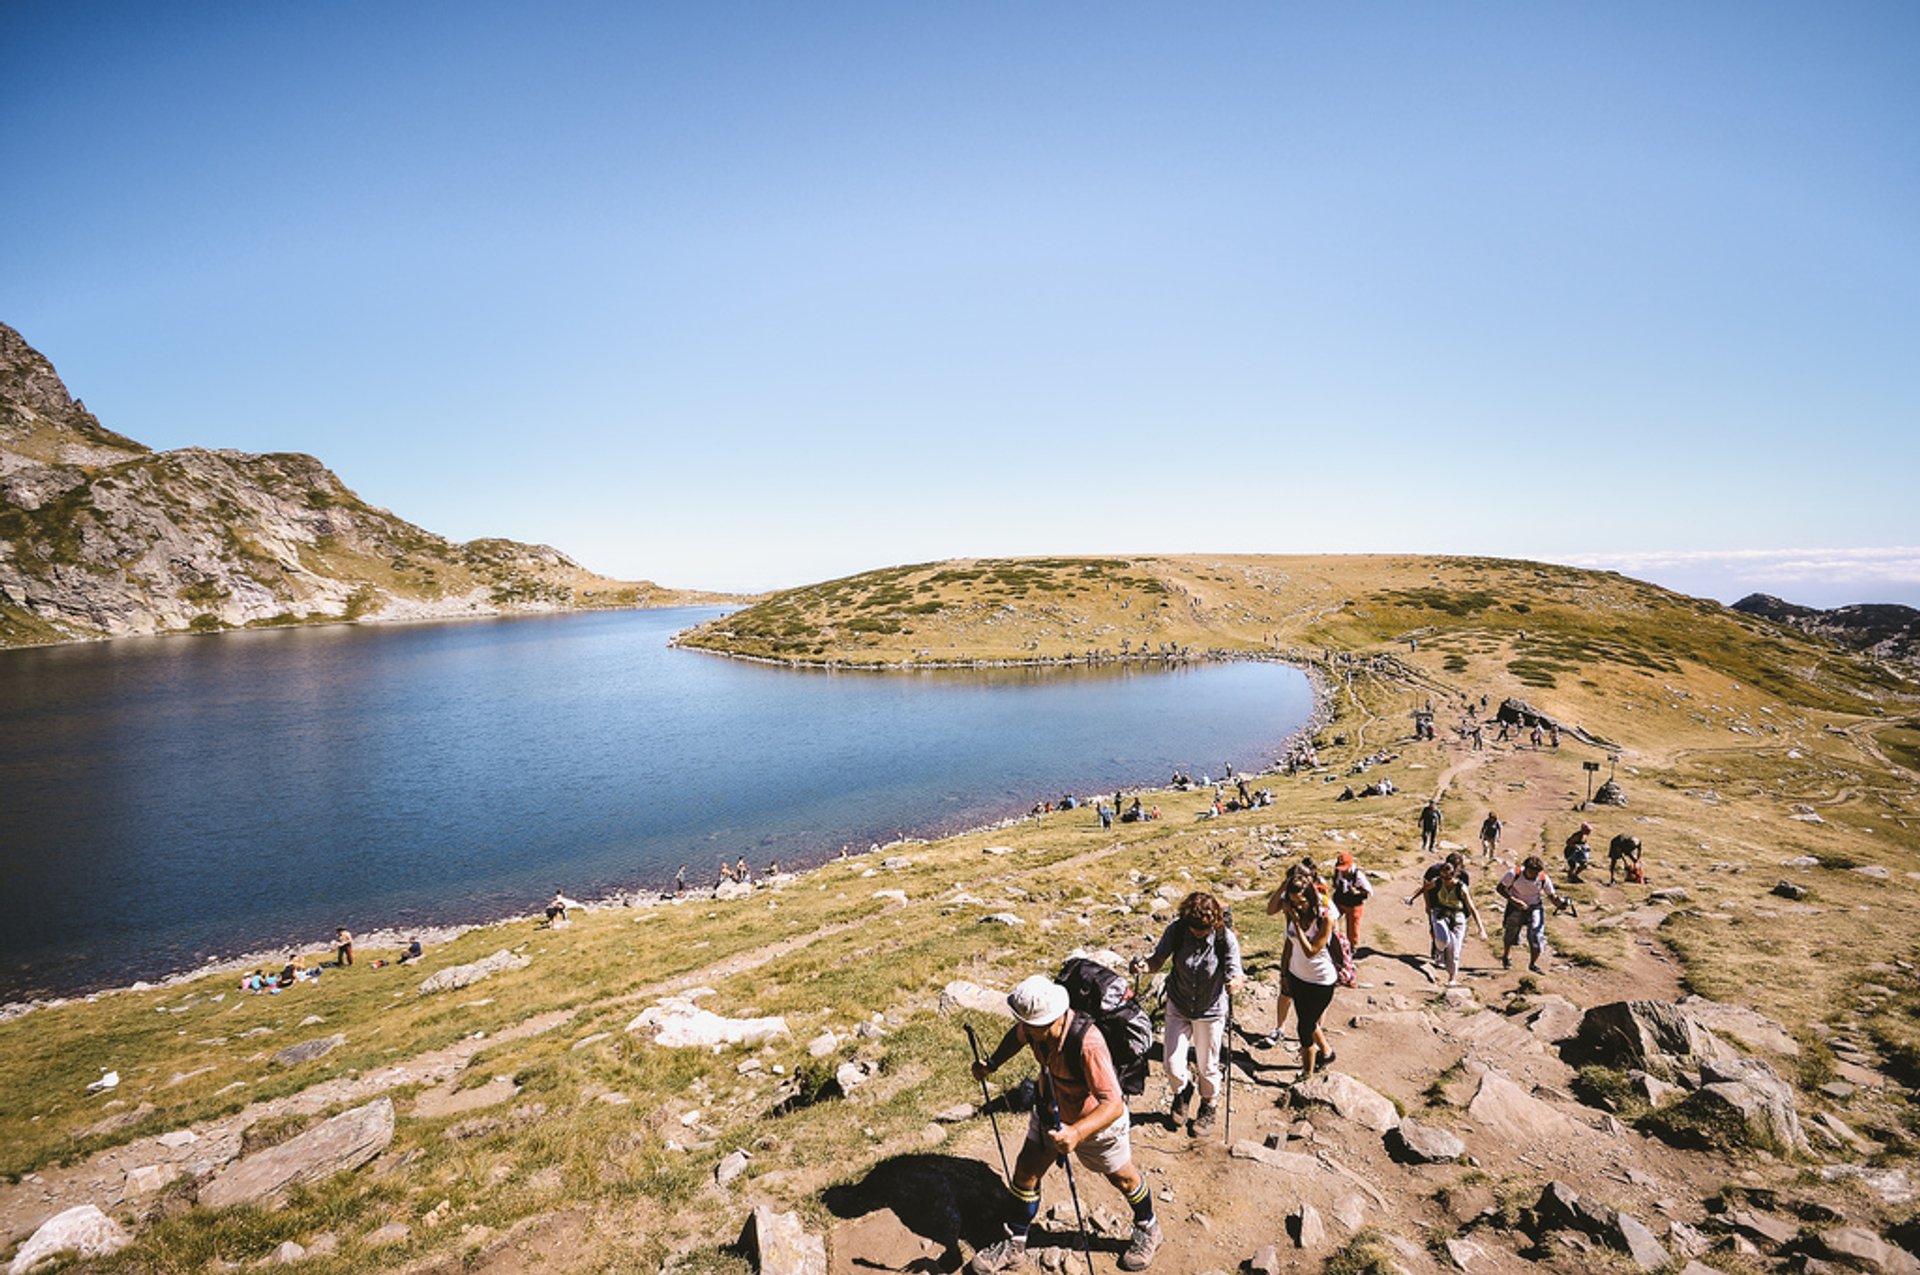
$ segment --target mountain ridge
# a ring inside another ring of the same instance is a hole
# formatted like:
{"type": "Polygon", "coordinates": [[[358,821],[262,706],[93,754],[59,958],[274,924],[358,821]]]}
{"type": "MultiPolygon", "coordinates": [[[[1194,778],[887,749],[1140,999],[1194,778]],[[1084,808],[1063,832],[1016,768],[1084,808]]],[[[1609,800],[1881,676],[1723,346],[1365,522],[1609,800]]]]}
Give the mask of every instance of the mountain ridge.
{"type": "Polygon", "coordinates": [[[49,360],[13,329],[0,323],[0,647],[96,638],[338,621],[431,619],[561,610],[661,606],[728,600],[732,596],[601,577],[550,546],[488,538],[456,543],[364,501],[318,459],[305,453],[259,453],[195,447],[159,452],[105,427],[68,389],[49,360]]]}
{"type": "Polygon", "coordinates": [[[1733,610],[1779,623],[1810,635],[1827,639],[1846,649],[1880,659],[1920,663],[1920,610],[1900,604],[1851,604],[1826,610],[1791,603],[1769,594],[1755,592],[1731,604],[1733,610]]]}

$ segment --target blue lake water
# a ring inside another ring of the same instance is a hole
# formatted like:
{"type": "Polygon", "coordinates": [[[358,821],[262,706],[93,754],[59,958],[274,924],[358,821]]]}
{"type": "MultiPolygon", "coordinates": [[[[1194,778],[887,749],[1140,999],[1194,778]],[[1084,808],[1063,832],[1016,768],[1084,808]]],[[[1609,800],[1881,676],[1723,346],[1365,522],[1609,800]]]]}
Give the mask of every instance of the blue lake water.
{"type": "Polygon", "coordinates": [[[779,669],[668,647],[671,634],[719,612],[686,608],[397,627],[337,626],[0,652],[0,999],[157,977],[220,956],[295,941],[320,945],[340,923],[356,929],[485,919],[534,909],[558,882],[574,897],[669,884],[683,862],[691,884],[710,885],[721,859],[799,866],[903,835],[935,835],[1021,812],[1042,798],[1165,780],[1177,765],[1196,774],[1260,765],[1310,716],[1311,689],[1297,670],[1254,662],[1164,669],[1042,669],[860,673],[779,669]]]}

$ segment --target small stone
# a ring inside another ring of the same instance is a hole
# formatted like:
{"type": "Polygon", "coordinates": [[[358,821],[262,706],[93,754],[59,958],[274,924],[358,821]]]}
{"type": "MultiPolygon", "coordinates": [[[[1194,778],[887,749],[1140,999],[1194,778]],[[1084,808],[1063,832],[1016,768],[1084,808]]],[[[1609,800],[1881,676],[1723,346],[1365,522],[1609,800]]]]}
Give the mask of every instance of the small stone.
{"type": "Polygon", "coordinates": [[[339,1243],[336,1234],[329,1232],[323,1232],[313,1237],[306,1246],[307,1254],[314,1256],[330,1255],[337,1252],[339,1243]]]}
{"type": "Polygon", "coordinates": [[[337,1033],[329,1037],[310,1040],[280,1050],[271,1059],[274,1064],[282,1066],[293,1066],[320,1058],[345,1043],[345,1035],[337,1033]]]}
{"type": "Polygon", "coordinates": [[[1305,1251],[1317,1251],[1325,1247],[1327,1238],[1326,1229],[1319,1212],[1310,1204],[1302,1203],[1294,1219],[1293,1229],[1296,1246],[1305,1251]]]}
{"type": "Polygon", "coordinates": [[[1670,1257],[1648,1227],[1629,1215],[1616,1213],[1612,1237],[1619,1246],[1624,1248],[1637,1266],[1646,1271],[1660,1270],[1669,1263],[1670,1257]]]}
{"type": "Polygon", "coordinates": [[[822,1058],[834,1052],[838,1047],[838,1038],[830,1031],[825,1031],[811,1040],[807,1043],[807,1053],[814,1058],[822,1058]]]}
{"type": "Polygon", "coordinates": [[[1269,1244],[1258,1249],[1248,1261],[1248,1268],[1252,1275],[1279,1275],[1282,1268],[1277,1246],[1269,1244]]]}
{"type": "Polygon", "coordinates": [[[364,1242],[370,1247],[379,1247],[404,1243],[410,1239],[411,1229],[406,1223],[394,1222],[383,1225],[368,1234],[364,1242]]]}
{"type": "Polygon", "coordinates": [[[981,918],[980,924],[996,924],[1014,927],[1024,926],[1026,922],[1018,915],[1008,912],[1001,912],[986,915],[981,918]]]}
{"type": "Polygon", "coordinates": [[[1410,1117],[1401,1120],[1398,1127],[1389,1134],[1389,1140],[1406,1159],[1419,1163],[1442,1163],[1456,1161],[1466,1154],[1466,1146],[1458,1136],[1447,1130],[1422,1123],[1410,1117]]]}
{"type": "Polygon", "coordinates": [[[154,1164],[137,1167],[126,1172],[124,1191],[129,1196],[147,1194],[164,1187],[179,1176],[179,1169],[173,1164],[154,1164]]]}
{"type": "Polygon", "coordinates": [[[714,1176],[717,1184],[725,1188],[744,1173],[751,1159],[750,1155],[745,1151],[736,1149],[721,1160],[714,1170],[714,1176]]]}
{"type": "Polygon", "coordinates": [[[972,1103],[961,1103],[943,1109],[934,1114],[934,1120],[943,1123],[959,1123],[972,1119],[977,1113],[977,1109],[972,1103]]]}
{"type": "Polygon", "coordinates": [[[274,1252],[272,1260],[274,1264],[294,1264],[304,1259],[307,1255],[307,1249],[294,1240],[286,1240],[274,1252]]]}

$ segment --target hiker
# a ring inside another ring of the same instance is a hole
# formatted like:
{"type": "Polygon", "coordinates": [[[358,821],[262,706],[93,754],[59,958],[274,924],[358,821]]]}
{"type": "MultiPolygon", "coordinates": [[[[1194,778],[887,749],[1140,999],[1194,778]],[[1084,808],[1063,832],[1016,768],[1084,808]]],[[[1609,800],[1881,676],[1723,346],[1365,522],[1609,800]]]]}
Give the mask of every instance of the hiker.
{"type": "Polygon", "coordinates": [[[1567,882],[1580,883],[1582,874],[1591,861],[1592,853],[1589,839],[1593,829],[1591,824],[1583,822],[1577,831],[1568,837],[1563,848],[1563,854],[1567,867],[1567,882]]]}
{"type": "Polygon", "coordinates": [[[354,936],[346,927],[337,927],[336,938],[336,966],[343,967],[353,965],[353,956],[354,936]]]}
{"type": "Polygon", "coordinates": [[[674,885],[674,896],[679,897],[684,895],[686,887],[686,866],[683,862],[677,870],[674,885]]]}
{"type": "Polygon", "coordinates": [[[1538,972],[1545,945],[1545,904],[1550,901],[1557,903],[1560,898],[1544,869],[1544,861],[1537,855],[1531,855],[1516,869],[1509,869],[1496,886],[1496,891],[1506,902],[1503,924],[1502,967],[1511,969],[1511,951],[1524,931],[1530,954],[1529,970],[1538,972]]]}
{"type": "Polygon", "coordinates": [[[1504,826],[1496,812],[1489,811],[1481,826],[1479,835],[1487,863],[1492,863],[1498,856],[1499,841],[1504,826]]]}
{"type": "Polygon", "coordinates": [[[424,953],[421,941],[418,937],[410,937],[406,951],[397,960],[397,964],[406,964],[423,959],[424,953]]]}
{"type": "MultiPolygon", "coordinates": [[[[1283,965],[1295,1014],[1300,1054],[1300,1080],[1306,1080],[1317,1069],[1337,1061],[1319,1024],[1330,1005],[1339,976],[1328,947],[1337,921],[1314,876],[1296,865],[1275,897],[1287,920],[1283,965]]],[[[1269,899],[1269,911],[1275,910],[1275,899],[1269,899]]]]}
{"type": "Polygon", "coordinates": [[[1470,877],[1458,852],[1453,852],[1445,860],[1431,868],[1416,893],[1405,900],[1409,907],[1418,898],[1426,898],[1435,959],[1447,972],[1446,987],[1459,986],[1459,974],[1468,918],[1474,922],[1483,940],[1487,941],[1487,931],[1471,896],[1470,877]]]}
{"type": "Polygon", "coordinates": [[[1609,845],[1609,885],[1615,884],[1616,872],[1620,872],[1628,883],[1645,884],[1645,876],[1642,860],[1643,847],[1640,839],[1626,834],[1620,834],[1612,838],[1609,845]]]}
{"type": "Polygon", "coordinates": [[[1441,816],[1437,798],[1430,798],[1422,808],[1419,815],[1419,825],[1421,836],[1420,850],[1423,854],[1436,850],[1441,823],[1441,816]]]}
{"type": "Polygon", "coordinates": [[[1041,1067],[1041,1101],[1034,1104],[1012,1175],[1014,1217],[1003,1240],[975,1254],[967,1269],[975,1275],[993,1275],[1027,1268],[1027,1237],[1040,1207],[1040,1180],[1055,1163],[1072,1153],[1086,1169],[1103,1174],[1126,1198],[1135,1221],[1131,1241],[1118,1260],[1121,1270],[1146,1270],[1162,1242],[1150,1188],[1132,1161],[1127,1106],[1107,1044],[1097,1027],[1070,1010],[1067,989],[1041,974],[1022,981],[1006,998],[1016,1022],[987,1059],[972,1063],[972,1075],[980,1082],[1028,1046],[1041,1067]],[[1063,1125],[1051,1129],[1056,1105],[1063,1125]]]}
{"type": "Polygon", "coordinates": [[[1096,811],[1102,830],[1110,830],[1113,822],[1113,812],[1104,804],[1096,804],[1096,811]]]}
{"type": "Polygon", "coordinates": [[[1346,939],[1349,950],[1357,954],[1359,945],[1359,926],[1365,903],[1372,895],[1373,889],[1366,872],[1358,867],[1351,852],[1343,850],[1337,856],[1331,884],[1332,901],[1345,922],[1346,939]]]}
{"type": "Polygon", "coordinates": [[[1180,902],[1177,919],[1167,926],[1150,958],[1132,963],[1136,973],[1155,974],[1171,960],[1165,987],[1165,1027],[1163,1059],[1172,1095],[1169,1113],[1176,1126],[1185,1120],[1197,1088],[1199,1104],[1188,1130],[1190,1137],[1205,1137],[1212,1132],[1221,1077],[1220,1057],[1229,998],[1245,984],[1239,943],[1221,904],[1212,894],[1195,891],[1180,902]],[[1189,1039],[1197,1062],[1197,1082],[1189,1076],[1187,1054],[1189,1039]]]}

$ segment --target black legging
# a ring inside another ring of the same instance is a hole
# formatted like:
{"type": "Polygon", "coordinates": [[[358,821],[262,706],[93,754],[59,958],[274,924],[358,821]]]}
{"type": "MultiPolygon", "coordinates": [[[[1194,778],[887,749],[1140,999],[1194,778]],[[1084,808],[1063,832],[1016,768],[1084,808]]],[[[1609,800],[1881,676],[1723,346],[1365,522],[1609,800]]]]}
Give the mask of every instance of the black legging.
{"type": "Polygon", "coordinates": [[[1295,976],[1291,980],[1293,1002],[1301,1048],[1307,1050],[1313,1047],[1315,1031],[1321,1018],[1329,1007],[1335,991],[1336,983],[1320,984],[1309,982],[1295,976]]]}

